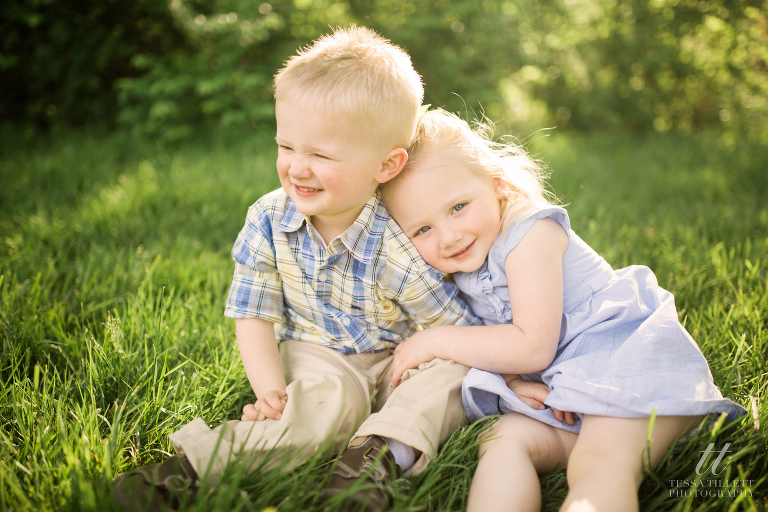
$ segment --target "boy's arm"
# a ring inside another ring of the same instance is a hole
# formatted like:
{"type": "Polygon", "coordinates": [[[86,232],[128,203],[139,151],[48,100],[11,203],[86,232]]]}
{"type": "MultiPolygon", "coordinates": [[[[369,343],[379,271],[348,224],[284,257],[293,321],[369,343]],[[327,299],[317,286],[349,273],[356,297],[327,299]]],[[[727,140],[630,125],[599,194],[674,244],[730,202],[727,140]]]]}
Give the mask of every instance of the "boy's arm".
{"type": "Polygon", "coordinates": [[[284,297],[274,242],[273,223],[280,221],[279,215],[283,210],[285,198],[278,194],[273,193],[265,195],[249,208],[245,223],[232,249],[232,257],[235,262],[235,268],[224,315],[236,319],[236,330],[238,345],[246,374],[257,398],[256,403],[244,406],[242,420],[262,420],[267,418],[278,419],[284,408],[286,383],[282,373],[278,349],[273,327],[275,323],[282,321],[284,297]]]}
{"type": "Polygon", "coordinates": [[[246,374],[257,398],[257,403],[244,406],[242,420],[262,420],[266,418],[279,419],[287,401],[286,391],[286,382],[283,373],[276,339],[272,322],[257,318],[236,319],[236,332],[238,345],[246,374]]]}

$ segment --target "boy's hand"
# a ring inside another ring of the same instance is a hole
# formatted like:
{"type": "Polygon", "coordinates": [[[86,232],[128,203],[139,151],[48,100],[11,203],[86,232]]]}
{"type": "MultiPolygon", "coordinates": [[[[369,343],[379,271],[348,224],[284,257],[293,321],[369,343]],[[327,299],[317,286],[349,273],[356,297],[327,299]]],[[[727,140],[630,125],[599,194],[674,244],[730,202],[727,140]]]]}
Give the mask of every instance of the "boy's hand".
{"type": "Polygon", "coordinates": [[[284,391],[272,390],[265,393],[259,398],[255,404],[249,404],[244,406],[241,421],[262,421],[268,418],[271,419],[279,420],[284,409],[288,399],[287,395],[284,391]]]}
{"type": "Polygon", "coordinates": [[[392,385],[397,386],[406,370],[413,368],[417,368],[422,363],[431,361],[436,357],[431,348],[432,333],[438,328],[423,330],[416,333],[407,340],[399,344],[394,351],[394,358],[392,368],[392,385]]]}
{"type": "MultiPolygon", "coordinates": [[[[514,392],[517,397],[527,405],[536,410],[544,410],[546,407],[544,403],[550,391],[549,387],[542,383],[525,381],[519,375],[513,374],[502,375],[510,389],[514,392]]],[[[575,423],[575,416],[573,412],[565,412],[552,408],[554,414],[556,419],[561,422],[565,421],[569,425],[573,426],[575,423]]]]}

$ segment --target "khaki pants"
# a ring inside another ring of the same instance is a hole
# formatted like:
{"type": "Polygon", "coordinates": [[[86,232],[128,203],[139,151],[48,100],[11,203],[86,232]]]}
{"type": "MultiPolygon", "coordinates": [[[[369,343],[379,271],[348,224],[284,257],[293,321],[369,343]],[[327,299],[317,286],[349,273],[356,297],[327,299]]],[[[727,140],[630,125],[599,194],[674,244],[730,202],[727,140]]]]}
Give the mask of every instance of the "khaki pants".
{"type": "Polygon", "coordinates": [[[302,462],[323,442],[338,442],[347,439],[358,423],[364,419],[352,438],[374,435],[393,438],[423,453],[408,473],[417,474],[435,457],[438,445],[457,427],[463,424],[465,418],[461,397],[461,383],[469,368],[454,362],[436,359],[404,374],[400,383],[395,389],[390,385],[393,356],[390,351],[345,355],[328,348],[304,342],[285,341],[280,344],[281,358],[288,383],[287,392],[288,400],[281,419],[258,422],[230,421],[212,430],[198,417],[169,437],[177,453],[186,455],[198,474],[216,482],[229,461],[236,459],[248,464],[250,469],[263,462],[267,466],[280,462],[288,471],[302,462]],[[291,459],[282,459],[274,454],[291,453],[291,459]],[[378,392],[373,407],[371,401],[374,391],[378,392]],[[271,449],[277,449],[266,461],[271,449]]]}

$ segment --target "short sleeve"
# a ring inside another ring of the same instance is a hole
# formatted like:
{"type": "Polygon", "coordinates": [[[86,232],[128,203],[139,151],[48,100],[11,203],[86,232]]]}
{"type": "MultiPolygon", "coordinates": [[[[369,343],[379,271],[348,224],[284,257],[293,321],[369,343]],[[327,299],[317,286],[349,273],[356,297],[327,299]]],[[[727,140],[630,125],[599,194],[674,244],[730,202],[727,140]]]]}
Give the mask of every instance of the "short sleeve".
{"type": "Polygon", "coordinates": [[[260,318],[276,323],[282,322],[283,306],[282,280],[277,269],[271,222],[267,212],[263,210],[258,202],[249,209],[245,225],[239,234],[231,253],[236,266],[226,305],[225,316],[232,318],[260,318]]]}
{"type": "Polygon", "coordinates": [[[426,270],[413,276],[406,286],[404,292],[400,298],[400,304],[415,321],[425,327],[433,327],[439,325],[482,325],[482,321],[474,315],[468,306],[459,296],[457,287],[453,283],[447,282],[443,279],[443,274],[437,271],[426,270]]]}
{"type": "Polygon", "coordinates": [[[568,236],[568,247],[572,242],[572,235],[569,219],[566,210],[561,207],[555,206],[549,207],[534,211],[518,220],[514,220],[501,237],[493,246],[493,258],[500,261],[505,261],[508,254],[515,248],[537,220],[544,218],[549,217],[558,222],[568,236]]]}

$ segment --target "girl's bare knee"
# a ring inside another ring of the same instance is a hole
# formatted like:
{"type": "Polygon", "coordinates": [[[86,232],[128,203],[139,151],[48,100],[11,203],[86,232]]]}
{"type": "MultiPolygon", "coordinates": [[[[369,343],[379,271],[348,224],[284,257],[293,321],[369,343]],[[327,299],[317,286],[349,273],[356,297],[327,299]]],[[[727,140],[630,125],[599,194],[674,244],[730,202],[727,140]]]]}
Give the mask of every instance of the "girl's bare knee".
{"type": "Polygon", "coordinates": [[[491,429],[482,434],[480,450],[481,455],[490,450],[516,456],[523,456],[530,459],[533,465],[539,473],[549,472],[559,465],[565,466],[570,452],[575,442],[576,434],[552,427],[539,421],[520,414],[511,413],[499,418],[491,429]]]}
{"type": "Polygon", "coordinates": [[[519,444],[519,437],[515,427],[516,422],[514,413],[505,415],[497,419],[491,427],[479,435],[479,440],[481,441],[480,450],[481,454],[490,449],[502,447],[506,449],[512,448],[519,444]]]}
{"type": "Polygon", "coordinates": [[[649,444],[648,435],[648,418],[627,419],[589,416],[585,416],[580,438],[569,459],[568,477],[569,481],[578,479],[587,474],[598,472],[606,472],[610,478],[633,479],[638,487],[644,476],[644,468],[654,468],[670,445],[689,423],[694,424],[696,418],[669,417],[657,417],[649,444]]]}
{"type": "Polygon", "coordinates": [[[567,472],[567,481],[571,487],[585,476],[599,474],[608,475],[612,479],[633,481],[636,488],[639,488],[644,476],[643,469],[642,454],[633,450],[621,449],[620,447],[584,446],[577,445],[572,452],[568,461],[567,472]]]}

